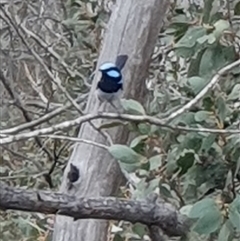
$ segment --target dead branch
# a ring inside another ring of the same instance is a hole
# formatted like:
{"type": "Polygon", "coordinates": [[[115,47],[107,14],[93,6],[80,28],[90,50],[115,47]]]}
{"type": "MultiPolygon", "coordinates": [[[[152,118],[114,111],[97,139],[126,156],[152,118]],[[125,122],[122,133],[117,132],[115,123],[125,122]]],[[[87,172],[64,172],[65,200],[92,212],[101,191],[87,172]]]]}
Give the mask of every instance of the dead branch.
{"type": "Polygon", "coordinates": [[[120,199],[112,197],[104,197],[90,198],[78,197],[46,191],[41,191],[27,190],[19,188],[10,187],[1,182],[0,189],[0,209],[5,210],[11,209],[32,212],[37,212],[49,214],[57,214],[72,217],[76,220],[81,219],[91,219],[120,220],[124,220],[133,223],[140,222],[146,225],[158,227],[162,230],[169,236],[180,236],[185,235],[188,231],[189,226],[188,221],[185,217],[181,216],[173,206],[159,199],[154,202],[150,202],[149,199],[143,200],[132,200],[120,199]]]}

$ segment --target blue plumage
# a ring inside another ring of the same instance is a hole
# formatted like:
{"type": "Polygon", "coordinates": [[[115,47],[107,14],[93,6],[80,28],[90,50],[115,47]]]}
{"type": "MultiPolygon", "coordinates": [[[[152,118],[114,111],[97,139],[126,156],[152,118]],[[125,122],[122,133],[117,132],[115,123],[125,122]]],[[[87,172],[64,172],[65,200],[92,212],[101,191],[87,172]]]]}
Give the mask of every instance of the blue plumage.
{"type": "Polygon", "coordinates": [[[122,75],[121,71],[125,64],[129,56],[125,55],[119,55],[116,60],[115,64],[113,63],[105,63],[100,66],[99,70],[101,71],[102,75],[101,79],[100,80],[97,85],[98,97],[102,100],[104,100],[111,101],[117,97],[119,93],[123,88],[123,82],[122,75]]]}

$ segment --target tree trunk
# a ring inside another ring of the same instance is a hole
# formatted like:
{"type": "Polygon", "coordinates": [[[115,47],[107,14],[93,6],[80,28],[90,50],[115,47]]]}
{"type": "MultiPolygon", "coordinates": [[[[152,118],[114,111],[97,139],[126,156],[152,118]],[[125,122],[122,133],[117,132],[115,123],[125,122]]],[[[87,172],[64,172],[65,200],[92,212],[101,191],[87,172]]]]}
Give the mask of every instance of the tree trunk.
{"type": "MultiPolygon", "coordinates": [[[[127,54],[129,58],[125,67],[123,74],[125,80],[124,87],[124,97],[135,99],[141,102],[146,94],[145,81],[147,76],[147,72],[154,46],[166,12],[167,6],[169,1],[165,0],[129,0],[127,1],[118,1],[112,13],[108,26],[101,53],[98,61],[98,65],[106,61],[115,61],[117,54],[127,54]]],[[[96,146],[82,143],[76,144],[65,171],[61,188],[61,192],[72,194],[81,197],[91,196],[92,197],[113,195],[119,187],[122,175],[117,162],[111,157],[107,151],[96,146]],[[80,183],[69,190],[67,174],[70,168],[70,162],[80,170],[80,183]]],[[[107,241],[108,222],[104,220],[82,220],[74,221],[73,218],[57,216],[53,236],[54,241],[78,241],[82,240],[93,241],[107,241]]],[[[82,126],[78,136],[82,139],[85,139],[100,143],[106,143],[105,138],[87,123],[82,126]]],[[[108,132],[112,139],[113,143],[126,143],[128,139],[128,131],[119,127],[114,127],[108,132]]],[[[96,84],[100,76],[98,72],[94,80],[87,106],[87,112],[97,109],[98,102],[94,95],[96,84]]],[[[99,126],[105,122],[102,120],[95,120],[94,125],[99,126]]],[[[106,112],[110,109],[109,104],[104,106],[106,112]]]]}

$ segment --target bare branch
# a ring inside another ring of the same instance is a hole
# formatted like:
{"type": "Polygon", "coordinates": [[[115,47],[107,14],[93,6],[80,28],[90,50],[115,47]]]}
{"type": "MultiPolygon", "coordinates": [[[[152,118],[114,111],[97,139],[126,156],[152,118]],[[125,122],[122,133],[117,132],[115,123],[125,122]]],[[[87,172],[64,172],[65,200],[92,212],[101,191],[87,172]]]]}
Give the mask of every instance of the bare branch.
{"type": "Polygon", "coordinates": [[[149,226],[154,225],[160,227],[168,236],[181,236],[188,232],[188,220],[179,214],[173,206],[160,200],[160,201],[153,203],[148,200],[140,200],[142,201],[121,199],[112,197],[86,198],[81,198],[53,192],[45,191],[23,190],[25,189],[10,187],[1,182],[0,189],[0,208],[4,210],[10,209],[17,210],[50,214],[58,214],[73,217],[75,220],[80,219],[87,219],[87,218],[111,220],[125,220],[133,223],[140,222],[149,226]]]}
{"type": "MultiPolygon", "coordinates": [[[[35,58],[44,69],[48,75],[51,80],[55,83],[62,92],[73,106],[75,107],[78,112],[82,115],[83,113],[81,109],[74,99],[71,96],[66,89],[62,86],[61,81],[58,77],[56,79],[55,77],[48,67],[44,62],[42,58],[30,47],[28,43],[25,39],[23,35],[20,33],[19,29],[24,30],[24,28],[23,23],[19,23],[18,27],[15,25],[11,18],[5,10],[0,6],[1,11],[3,12],[5,16],[11,24],[15,31],[29,51],[35,58]]],[[[93,123],[90,122],[89,124],[98,132],[111,143],[111,139],[108,134],[103,132],[95,127],[93,123]]]]}
{"type": "Polygon", "coordinates": [[[66,121],[55,125],[50,127],[40,129],[29,132],[6,137],[7,130],[0,131],[0,135],[2,135],[2,139],[0,139],[0,145],[35,137],[35,136],[44,135],[52,133],[56,131],[63,130],[70,127],[82,124],[82,123],[91,121],[92,120],[101,118],[110,119],[115,119],[140,123],[145,122],[162,127],[163,128],[167,128],[175,131],[198,132],[203,132],[219,134],[240,134],[240,130],[216,129],[200,128],[194,128],[178,126],[170,125],[164,123],[163,120],[154,117],[143,115],[142,116],[138,115],[121,114],[113,113],[100,113],[96,114],[88,114],[75,119],[70,121],[66,121]]]}
{"type": "Polygon", "coordinates": [[[73,142],[80,142],[95,146],[100,147],[98,148],[102,148],[106,150],[108,149],[108,146],[104,145],[105,144],[98,143],[88,140],[72,137],[60,135],[42,135],[38,137],[43,137],[55,139],[59,139],[73,142]]]}
{"type": "MultiPolygon", "coordinates": [[[[31,128],[41,124],[47,121],[48,121],[56,116],[60,114],[71,107],[72,105],[70,102],[62,107],[60,107],[45,115],[37,119],[27,123],[22,124],[18,126],[7,129],[0,132],[2,134],[13,134],[18,133],[22,131],[27,129],[31,129],[31,128]]],[[[83,99],[81,98],[77,98],[77,100],[75,100],[77,103],[81,101],[83,99]]]]}
{"type": "Polygon", "coordinates": [[[188,110],[199,102],[207,93],[208,92],[215,87],[215,86],[219,81],[222,76],[232,69],[238,66],[240,66],[240,59],[239,59],[234,62],[224,67],[220,70],[218,72],[204,88],[199,92],[195,98],[190,101],[185,105],[178,110],[173,113],[168,117],[164,120],[169,123],[171,121],[188,110]]]}
{"type": "Polygon", "coordinates": [[[26,75],[26,76],[30,82],[30,83],[32,87],[39,96],[43,102],[43,103],[47,104],[48,102],[48,100],[40,90],[40,89],[37,85],[33,79],[27,66],[26,63],[23,63],[26,75]]]}
{"type": "MultiPolygon", "coordinates": [[[[13,100],[14,100],[15,106],[21,111],[24,118],[27,122],[31,122],[32,120],[31,116],[29,114],[26,110],[22,101],[17,92],[15,91],[14,90],[11,85],[10,80],[7,80],[1,70],[0,71],[0,78],[4,86],[13,100]]],[[[35,140],[38,146],[46,153],[50,160],[52,160],[52,155],[50,151],[46,148],[44,146],[41,141],[38,137],[39,136],[34,136],[35,140]]],[[[34,129],[32,126],[31,130],[33,131],[34,129]]]]}
{"type": "Polygon", "coordinates": [[[72,71],[70,67],[61,57],[58,53],[54,51],[52,47],[47,44],[40,36],[38,36],[34,33],[25,27],[26,26],[21,25],[22,30],[35,41],[44,49],[54,58],[60,63],[68,74],[70,76],[73,78],[74,78],[77,76],[81,78],[86,86],[90,87],[88,83],[85,80],[84,76],[76,70],[72,71]]]}

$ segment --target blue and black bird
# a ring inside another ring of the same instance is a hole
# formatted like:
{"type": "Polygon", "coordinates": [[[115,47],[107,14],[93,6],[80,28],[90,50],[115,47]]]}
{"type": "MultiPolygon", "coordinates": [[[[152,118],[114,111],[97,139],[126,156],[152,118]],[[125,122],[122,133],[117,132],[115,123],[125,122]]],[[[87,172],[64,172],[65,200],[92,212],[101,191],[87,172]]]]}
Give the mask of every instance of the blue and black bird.
{"type": "Polygon", "coordinates": [[[111,103],[114,100],[119,97],[119,95],[121,92],[123,88],[123,79],[121,71],[125,65],[128,58],[128,56],[126,55],[118,55],[116,59],[115,64],[113,63],[108,62],[101,65],[99,69],[101,71],[102,75],[101,79],[100,80],[97,85],[97,95],[100,100],[103,101],[105,100],[111,103]]]}

